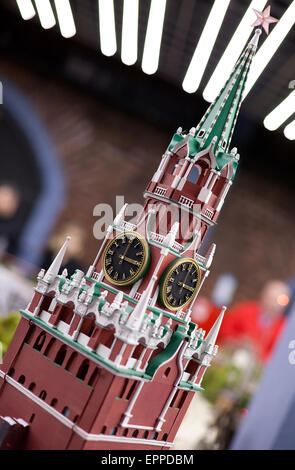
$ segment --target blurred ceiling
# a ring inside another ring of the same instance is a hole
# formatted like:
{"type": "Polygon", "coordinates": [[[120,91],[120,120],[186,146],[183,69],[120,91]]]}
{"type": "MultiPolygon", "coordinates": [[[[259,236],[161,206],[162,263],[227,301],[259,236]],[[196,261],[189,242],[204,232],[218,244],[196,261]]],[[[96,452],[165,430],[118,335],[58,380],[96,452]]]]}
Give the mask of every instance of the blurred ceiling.
{"type": "MultiPolygon", "coordinates": [[[[183,80],[213,3],[209,0],[167,0],[160,54],[159,67],[156,73],[158,77],[169,83],[181,88],[183,80]]],[[[295,79],[295,54],[294,50],[295,38],[295,28],[293,27],[250,93],[244,104],[245,110],[259,122],[263,121],[264,117],[290,92],[288,85],[290,81],[295,79]]],[[[77,32],[76,36],[68,41],[77,41],[101,55],[99,43],[98,0],[70,0],[77,32]]],[[[230,3],[197,93],[201,94],[233,34],[249,5],[250,0],[232,0],[230,3]]],[[[138,50],[138,61],[131,68],[140,70],[151,0],[139,0],[138,50]]],[[[120,61],[122,28],[123,0],[114,0],[117,47],[117,51],[111,60],[120,61]]],[[[280,19],[291,2],[287,0],[277,0],[271,2],[271,15],[280,19]]],[[[13,13],[22,21],[15,0],[2,0],[2,4],[13,13]]],[[[51,29],[55,34],[60,35],[58,24],[51,29]]],[[[39,24],[37,15],[27,23],[33,22],[39,24]]],[[[265,40],[266,36],[263,32],[260,43],[265,40]]],[[[54,1],[50,0],[54,11],[54,1]]],[[[253,12],[253,22],[255,17],[253,12]]]]}
{"type": "MultiPolygon", "coordinates": [[[[167,0],[158,71],[153,75],[145,75],[141,68],[141,64],[151,0],[139,0],[138,59],[134,65],[126,66],[121,61],[121,47],[123,0],[114,0],[117,52],[111,57],[106,57],[101,53],[99,39],[98,0],[70,0],[77,33],[72,38],[66,39],[61,36],[58,25],[46,30],[42,29],[37,15],[28,21],[22,19],[15,0],[2,0],[0,8],[0,47],[1,55],[37,68],[45,73],[63,77],[81,87],[127,112],[132,112],[162,127],[169,127],[172,131],[180,125],[186,129],[197,123],[209,104],[202,98],[202,93],[233,34],[250,4],[250,0],[231,0],[197,92],[193,94],[186,93],[182,88],[182,82],[211,9],[213,1],[207,0],[167,0]]],[[[271,161],[275,164],[278,160],[286,162],[283,179],[291,178],[289,172],[294,172],[295,164],[292,155],[294,144],[283,137],[283,126],[276,132],[269,132],[262,127],[263,119],[271,111],[290,93],[289,82],[295,79],[295,27],[293,27],[243,103],[242,109],[233,144],[238,143],[239,150],[259,155],[259,159],[247,160],[246,164],[269,172],[270,177],[274,177],[271,161]],[[264,167],[266,155],[268,159],[268,168],[264,167]]],[[[291,2],[287,0],[271,1],[271,15],[280,19],[291,2]]],[[[260,39],[260,47],[267,36],[263,33],[260,39]]],[[[49,0],[55,13],[54,0],[49,0]]],[[[256,18],[253,12],[253,23],[256,18]]],[[[270,31],[275,26],[270,25],[270,31]]]]}

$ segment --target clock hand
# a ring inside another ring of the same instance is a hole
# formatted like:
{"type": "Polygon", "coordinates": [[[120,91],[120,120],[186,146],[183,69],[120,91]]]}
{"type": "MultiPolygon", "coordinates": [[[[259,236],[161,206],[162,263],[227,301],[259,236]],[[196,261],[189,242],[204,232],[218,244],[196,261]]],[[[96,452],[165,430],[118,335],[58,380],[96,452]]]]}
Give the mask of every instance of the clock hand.
{"type": "MultiPolygon", "coordinates": [[[[128,262],[137,266],[140,266],[141,264],[141,263],[137,261],[127,257],[123,255],[119,255],[120,260],[123,262],[123,260],[124,260],[128,262]]],[[[120,261],[119,263],[121,264],[120,261]]]]}
{"type": "Polygon", "coordinates": [[[183,288],[186,282],[188,277],[189,271],[188,271],[186,275],[183,284],[182,282],[182,286],[180,290],[180,293],[182,293],[183,288]]]}
{"type": "Polygon", "coordinates": [[[119,264],[122,264],[123,260],[124,260],[125,256],[126,255],[129,248],[133,241],[133,238],[131,238],[128,240],[128,244],[124,252],[124,254],[119,256],[120,258],[119,264]]]}
{"type": "Polygon", "coordinates": [[[185,284],[185,283],[178,282],[177,284],[181,287],[192,292],[194,292],[194,288],[185,284]]]}

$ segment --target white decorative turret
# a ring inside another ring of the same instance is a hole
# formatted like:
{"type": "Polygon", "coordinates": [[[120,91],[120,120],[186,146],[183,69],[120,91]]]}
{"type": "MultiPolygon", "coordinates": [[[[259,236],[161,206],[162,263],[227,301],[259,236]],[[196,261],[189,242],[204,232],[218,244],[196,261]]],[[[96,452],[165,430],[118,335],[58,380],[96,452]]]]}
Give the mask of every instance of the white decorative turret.
{"type": "Polygon", "coordinates": [[[130,315],[125,325],[131,329],[139,331],[145,315],[151,296],[155,281],[154,276],[153,276],[151,281],[146,289],[142,294],[139,301],[130,315]]]}
{"type": "Polygon", "coordinates": [[[60,250],[51,264],[43,278],[44,280],[45,281],[49,283],[52,282],[59,272],[67,249],[68,244],[71,238],[71,237],[67,236],[66,240],[60,250]]]}
{"type": "Polygon", "coordinates": [[[213,348],[214,348],[218,335],[223,319],[225,311],[226,311],[227,307],[223,306],[221,312],[215,322],[211,329],[208,333],[204,343],[205,350],[207,351],[209,345],[213,348]]]}
{"type": "Polygon", "coordinates": [[[216,244],[214,243],[212,243],[209,248],[206,255],[206,268],[209,269],[212,263],[216,249],[216,244]]]}

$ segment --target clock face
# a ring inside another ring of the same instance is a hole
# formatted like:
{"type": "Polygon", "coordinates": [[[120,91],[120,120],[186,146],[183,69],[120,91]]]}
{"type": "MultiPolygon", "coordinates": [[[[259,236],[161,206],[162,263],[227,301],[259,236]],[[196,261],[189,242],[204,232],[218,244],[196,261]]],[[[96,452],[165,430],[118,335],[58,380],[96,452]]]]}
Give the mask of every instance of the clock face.
{"type": "Polygon", "coordinates": [[[106,247],[103,256],[102,268],[106,279],[113,284],[118,285],[129,285],[134,283],[143,276],[148,266],[150,260],[149,247],[148,243],[138,234],[134,232],[123,232],[110,241],[106,247]]]}
{"type": "Polygon", "coordinates": [[[163,274],[161,280],[160,299],[166,308],[175,311],[180,309],[189,303],[193,298],[198,290],[200,279],[200,270],[196,261],[190,258],[181,258],[171,263],[163,274]]]}

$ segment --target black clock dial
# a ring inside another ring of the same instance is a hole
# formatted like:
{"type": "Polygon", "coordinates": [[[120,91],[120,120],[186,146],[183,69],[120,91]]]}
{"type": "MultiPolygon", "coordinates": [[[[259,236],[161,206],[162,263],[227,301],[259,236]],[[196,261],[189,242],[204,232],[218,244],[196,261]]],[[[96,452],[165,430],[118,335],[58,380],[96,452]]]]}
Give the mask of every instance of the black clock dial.
{"type": "Polygon", "coordinates": [[[148,266],[149,258],[149,248],[147,242],[138,234],[134,232],[123,232],[113,239],[109,243],[105,249],[103,259],[103,270],[106,278],[112,283],[118,285],[127,285],[135,282],[144,275],[144,273],[148,266]]]}
{"type": "Polygon", "coordinates": [[[162,302],[169,310],[178,310],[180,309],[190,302],[196,293],[199,285],[200,277],[200,270],[198,264],[193,259],[187,258],[182,258],[172,263],[170,267],[164,272],[160,294],[162,302]]]}

